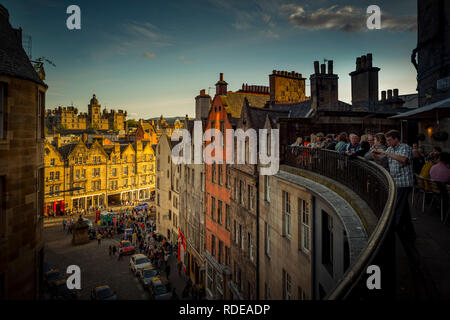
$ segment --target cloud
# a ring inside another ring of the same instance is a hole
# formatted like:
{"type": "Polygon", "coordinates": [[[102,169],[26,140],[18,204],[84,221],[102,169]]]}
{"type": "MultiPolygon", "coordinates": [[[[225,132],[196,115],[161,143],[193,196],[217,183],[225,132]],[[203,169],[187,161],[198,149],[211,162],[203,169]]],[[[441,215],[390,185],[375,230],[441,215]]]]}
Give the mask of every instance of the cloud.
{"type": "Polygon", "coordinates": [[[154,53],[150,53],[146,52],[148,53],[144,53],[144,55],[147,59],[148,58],[152,59],[156,57],[156,54],[154,53]]]}
{"type": "Polygon", "coordinates": [[[185,60],[185,56],[181,56],[176,59],[178,60],[185,60]]]}
{"type": "Polygon", "coordinates": [[[279,37],[279,35],[271,30],[266,30],[268,31],[261,31],[261,35],[268,38],[278,39],[279,37]]]}
{"type": "MultiPolygon", "coordinates": [[[[289,20],[290,23],[304,29],[311,30],[331,30],[349,32],[355,32],[368,31],[366,23],[368,15],[365,10],[356,7],[348,6],[339,7],[335,5],[328,8],[320,8],[315,11],[307,12],[303,6],[290,4],[280,6],[282,10],[290,11],[289,20]]],[[[416,17],[412,16],[394,17],[382,11],[381,18],[381,30],[385,30],[391,32],[416,31],[417,27],[416,17]]]]}
{"type": "Polygon", "coordinates": [[[158,27],[156,27],[150,23],[138,23],[132,22],[134,23],[129,23],[123,24],[123,25],[127,31],[137,36],[140,36],[145,38],[149,40],[156,40],[160,38],[160,34],[156,31],[158,27]]]}

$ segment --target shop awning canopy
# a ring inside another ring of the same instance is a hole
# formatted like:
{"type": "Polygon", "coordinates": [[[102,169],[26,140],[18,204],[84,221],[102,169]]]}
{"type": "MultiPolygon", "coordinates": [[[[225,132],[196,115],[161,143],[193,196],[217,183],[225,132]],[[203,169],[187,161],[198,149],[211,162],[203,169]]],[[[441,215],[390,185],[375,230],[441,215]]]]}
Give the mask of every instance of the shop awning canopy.
{"type": "Polygon", "coordinates": [[[438,119],[443,118],[450,117],[450,98],[449,98],[416,109],[403,113],[390,117],[392,119],[438,119]]]}

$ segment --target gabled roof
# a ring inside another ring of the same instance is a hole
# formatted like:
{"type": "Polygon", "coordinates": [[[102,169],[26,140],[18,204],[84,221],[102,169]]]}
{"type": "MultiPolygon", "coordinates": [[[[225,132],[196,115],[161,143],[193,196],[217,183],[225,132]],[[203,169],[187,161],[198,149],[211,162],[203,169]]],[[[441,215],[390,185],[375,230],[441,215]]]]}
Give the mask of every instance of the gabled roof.
{"type": "Polygon", "coordinates": [[[267,116],[272,121],[276,121],[278,118],[283,117],[288,117],[290,111],[286,110],[276,110],[261,108],[256,108],[249,106],[247,109],[249,120],[253,129],[260,129],[264,128],[267,116]]]}
{"type": "Polygon", "coordinates": [[[229,91],[226,96],[222,95],[220,97],[223,105],[228,114],[229,114],[234,118],[240,118],[243,105],[245,97],[249,101],[250,105],[254,107],[263,108],[266,103],[271,97],[267,94],[256,93],[234,92],[229,91]]]}
{"type": "Polygon", "coordinates": [[[0,74],[32,81],[46,87],[48,86],[41,80],[36,72],[22,46],[21,40],[22,36],[22,30],[12,28],[9,22],[9,12],[0,4],[0,74]]]}

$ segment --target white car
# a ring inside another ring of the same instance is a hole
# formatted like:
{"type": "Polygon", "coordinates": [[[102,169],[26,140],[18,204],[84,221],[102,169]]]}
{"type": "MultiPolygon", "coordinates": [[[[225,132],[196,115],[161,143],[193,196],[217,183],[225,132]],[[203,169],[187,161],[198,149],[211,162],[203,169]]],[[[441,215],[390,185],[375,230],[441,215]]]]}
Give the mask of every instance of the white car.
{"type": "Polygon", "coordinates": [[[149,260],[145,255],[141,254],[136,254],[132,256],[130,260],[130,268],[136,275],[138,271],[139,270],[146,267],[152,266],[151,262],[149,260]]]}

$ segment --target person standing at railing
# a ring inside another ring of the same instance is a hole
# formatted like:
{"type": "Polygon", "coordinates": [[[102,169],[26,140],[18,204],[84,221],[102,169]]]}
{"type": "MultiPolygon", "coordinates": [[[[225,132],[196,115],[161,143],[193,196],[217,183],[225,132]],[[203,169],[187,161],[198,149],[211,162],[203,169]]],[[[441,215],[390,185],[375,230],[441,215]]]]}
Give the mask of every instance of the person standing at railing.
{"type": "Polygon", "coordinates": [[[340,153],[343,154],[350,155],[354,154],[360,150],[360,148],[359,137],[355,134],[353,133],[349,135],[350,141],[343,150],[341,149],[340,153]]]}
{"type": "Polygon", "coordinates": [[[386,150],[378,149],[372,151],[373,156],[376,160],[380,159],[380,154],[387,156],[389,169],[390,174],[395,182],[397,197],[395,208],[395,227],[398,234],[403,240],[415,241],[416,235],[412,222],[408,199],[414,183],[413,177],[412,158],[412,148],[406,144],[400,142],[400,133],[394,129],[385,134],[386,140],[388,147],[386,150]]]}

